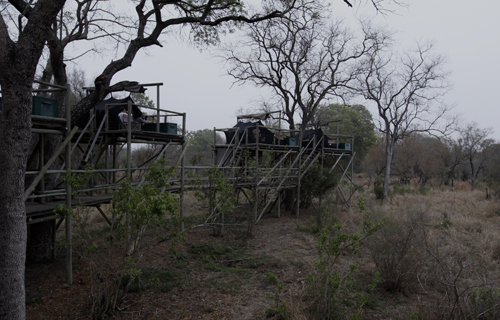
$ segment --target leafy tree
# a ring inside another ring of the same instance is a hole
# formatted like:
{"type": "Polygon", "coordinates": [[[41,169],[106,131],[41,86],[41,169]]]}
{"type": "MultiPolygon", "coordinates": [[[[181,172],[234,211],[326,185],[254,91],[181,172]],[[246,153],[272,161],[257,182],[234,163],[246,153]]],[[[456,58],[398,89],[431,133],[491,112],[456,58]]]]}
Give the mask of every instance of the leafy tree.
{"type": "Polygon", "coordinates": [[[361,162],[367,153],[369,148],[374,145],[376,141],[375,128],[371,114],[365,106],[361,105],[356,105],[350,106],[338,104],[330,104],[326,106],[320,107],[317,113],[317,124],[328,123],[328,126],[323,129],[327,135],[333,135],[337,134],[344,135],[354,135],[354,146],[356,153],[356,161],[357,167],[361,162]]]}
{"type": "Polygon", "coordinates": [[[339,173],[335,171],[330,172],[329,166],[326,166],[322,169],[320,165],[313,165],[301,180],[300,208],[307,209],[312,203],[314,198],[321,197],[332,191],[337,185],[339,178],[339,173]]]}
{"type": "MultiPolygon", "coordinates": [[[[155,104],[153,100],[152,100],[146,95],[142,93],[131,93],[130,95],[135,104],[141,105],[142,106],[146,106],[152,108],[156,107],[155,106],[155,104]]],[[[149,113],[145,110],[144,111],[145,113],[149,113]]]]}
{"type": "MultiPolygon", "coordinates": [[[[203,129],[201,130],[191,131],[187,133],[187,139],[189,143],[188,149],[186,155],[187,160],[190,165],[197,166],[209,166],[213,165],[212,151],[212,147],[214,143],[214,131],[209,129],[203,129]]],[[[216,137],[216,143],[222,143],[222,137],[217,134],[216,137]]]]}
{"type": "Polygon", "coordinates": [[[500,166],[498,165],[500,162],[500,143],[496,142],[489,145],[483,152],[486,153],[486,161],[484,164],[484,178],[486,183],[488,187],[492,189],[497,196],[500,191],[500,166]]]}

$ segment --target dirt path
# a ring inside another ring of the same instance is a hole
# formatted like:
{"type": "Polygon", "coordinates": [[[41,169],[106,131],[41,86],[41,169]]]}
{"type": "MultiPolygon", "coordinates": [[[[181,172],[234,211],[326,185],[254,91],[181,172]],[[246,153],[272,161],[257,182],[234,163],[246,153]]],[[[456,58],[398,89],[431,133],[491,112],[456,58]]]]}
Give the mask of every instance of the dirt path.
{"type": "MultiPolygon", "coordinates": [[[[316,256],[316,252],[313,237],[298,231],[296,226],[298,219],[289,217],[279,219],[273,218],[263,219],[254,229],[254,236],[243,243],[241,236],[242,230],[228,231],[224,237],[218,238],[211,236],[211,231],[203,228],[192,230],[187,233],[187,241],[180,246],[179,250],[183,258],[175,260],[169,252],[170,246],[166,244],[156,247],[140,265],[143,269],[170,275],[143,290],[130,293],[121,305],[122,311],[115,315],[115,319],[265,319],[266,310],[274,305],[273,297],[276,289],[265,276],[267,272],[273,273],[284,286],[282,297],[293,297],[303,288],[307,272],[316,256]],[[215,250],[212,254],[208,250],[215,250]]],[[[86,261],[76,259],[74,268],[75,282],[72,286],[65,286],[64,259],[49,265],[28,266],[26,272],[27,298],[27,319],[88,319],[90,307],[90,282],[86,261]]]]}

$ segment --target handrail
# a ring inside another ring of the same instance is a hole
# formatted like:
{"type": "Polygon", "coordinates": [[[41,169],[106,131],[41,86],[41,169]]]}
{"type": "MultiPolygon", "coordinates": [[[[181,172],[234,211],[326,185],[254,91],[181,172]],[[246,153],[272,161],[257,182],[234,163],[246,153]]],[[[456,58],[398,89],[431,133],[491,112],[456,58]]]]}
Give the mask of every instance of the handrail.
{"type": "Polygon", "coordinates": [[[59,147],[54,154],[49,160],[43,167],[40,171],[40,172],[29,187],[26,190],[24,194],[24,202],[34,190],[45,174],[45,173],[52,165],[57,159],[66,146],[71,140],[73,136],[76,132],[78,130],[78,126],[75,126],[72,131],[71,131],[67,137],[59,147]]]}
{"type": "Polygon", "coordinates": [[[284,160],[292,151],[293,150],[289,150],[285,155],[283,155],[281,160],[269,171],[267,175],[262,178],[257,184],[258,187],[274,170],[284,161],[284,160]]]}
{"type": "Polygon", "coordinates": [[[106,114],[103,118],[93,141],[88,151],[84,162],[87,163],[88,161],[88,159],[97,140],[99,138],[100,134],[101,131],[103,126],[107,119],[107,115],[106,114]]]}

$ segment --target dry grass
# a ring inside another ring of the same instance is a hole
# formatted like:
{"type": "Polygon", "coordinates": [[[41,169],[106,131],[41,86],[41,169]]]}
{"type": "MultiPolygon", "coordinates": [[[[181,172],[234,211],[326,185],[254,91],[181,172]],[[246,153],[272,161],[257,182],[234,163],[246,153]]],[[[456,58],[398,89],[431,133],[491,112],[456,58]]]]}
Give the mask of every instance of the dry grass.
{"type": "MultiPolygon", "coordinates": [[[[374,282],[377,267],[369,250],[362,248],[355,256],[339,261],[339,267],[348,261],[358,265],[349,286],[354,300],[343,305],[349,315],[358,315],[360,319],[472,319],[491,306],[486,298],[500,298],[500,203],[485,199],[483,190],[471,190],[460,185],[453,190],[429,190],[426,195],[416,192],[393,195],[388,204],[377,201],[370,189],[355,195],[352,211],[346,211],[332,203],[329,212],[344,224],[343,232],[360,232],[366,215],[375,221],[384,217],[393,221],[395,226],[401,226],[413,216],[421,214],[420,226],[424,237],[416,239],[410,251],[419,256],[417,260],[406,260],[414,264],[403,290],[388,292],[379,284],[373,291],[366,289],[374,282]],[[491,292],[484,291],[485,299],[474,300],[473,293],[482,288],[493,288],[491,292]],[[359,196],[365,198],[365,212],[360,211],[356,204],[359,196]],[[457,299],[453,295],[454,288],[460,293],[457,299]],[[457,302],[462,309],[463,317],[456,307],[457,302]]],[[[311,319],[311,301],[306,299],[307,275],[315,270],[315,264],[318,260],[315,235],[299,231],[295,225],[307,223],[314,213],[313,209],[301,212],[299,220],[282,211],[282,219],[275,219],[276,211],[254,227],[253,238],[244,238],[245,228],[228,229],[224,237],[215,238],[207,228],[197,228],[187,231],[187,241],[178,250],[186,254],[186,260],[175,260],[169,252],[169,243],[154,249],[141,263],[141,267],[170,270],[177,277],[178,283],[169,291],[162,291],[155,287],[128,296],[125,310],[116,319],[265,319],[265,310],[271,306],[274,289],[264,276],[266,272],[272,272],[284,285],[279,299],[287,305],[287,319],[311,319]],[[230,257],[209,256],[203,258],[190,252],[191,245],[209,245],[237,248],[237,253],[230,257]]],[[[27,267],[27,293],[32,299],[28,308],[28,319],[52,319],[56,313],[62,319],[84,319],[90,280],[86,274],[85,263],[75,264],[75,285],[64,288],[64,265],[62,261],[53,266],[27,267]]],[[[206,207],[195,199],[191,192],[185,196],[186,215],[195,217],[205,212],[206,207]]],[[[105,223],[98,210],[92,209],[89,213],[91,224],[104,229],[105,223]]],[[[481,319],[495,319],[496,315],[484,313],[481,319]]],[[[365,241],[376,245],[373,237],[365,241]]],[[[109,207],[104,207],[105,212],[109,213],[109,207]]]]}
{"type": "MultiPolygon", "coordinates": [[[[397,231],[401,233],[409,216],[418,213],[422,215],[422,241],[415,236],[415,241],[409,249],[408,257],[398,262],[398,268],[405,263],[411,263],[408,277],[405,281],[410,291],[406,291],[408,305],[404,309],[407,317],[412,314],[424,319],[458,318],[473,319],[491,306],[491,310],[481,315],[482,319],[495,319],[499,315],[497,306],[486,300],[496,298],[500,289],[500,237],[498,233],[500,222],[499,210],[500,203],[485,199],[485,193],[481,190],[471,190],[466,186],[459,185],[452,190],[441,191],[431,190],[425,195],[415,192],[392,196],[389,203],[383,204],[377,201],[369,194],[363,194],[367,199],[365,206],[372,215],[378,217],[384,216],[395,224],[397,231]],[[475,295],[482,292],[487,292],[480,300],[475,295]],[[415,261],[407,258],[418,257],[415,261]]],[[[392,230],[392,238],[388,237],[383,249],[396,251],[396,231],[392,230]]],[[[390,314],[386,308],[384,318],[398,318],[401,310],[390,314]]],[[[370,316],[376,318],[381,315],[376,312],[370,316]]],[[[344,221],[354,222],[356,218],[350,218],[344,221]]],[[[372,241],[372,246],[377,246],[376,241],[372,241]]],[[[382,248],[377,249],[382,252],[382,248]]]]}

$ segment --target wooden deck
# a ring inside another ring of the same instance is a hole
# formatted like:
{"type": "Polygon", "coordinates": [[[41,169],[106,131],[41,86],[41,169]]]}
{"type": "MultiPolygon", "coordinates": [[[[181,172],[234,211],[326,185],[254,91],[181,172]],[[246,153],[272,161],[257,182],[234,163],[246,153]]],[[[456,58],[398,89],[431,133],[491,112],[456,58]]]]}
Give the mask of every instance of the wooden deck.
{"type": "MultiPolygon", "coordinates": [[[[161,142],[165,143],[172,142],[178,144],[182,144],[185,142],[184,138],[181,134],[177,134],[161,133],[149,131],[134,130],[131,132],[132,140],[139,140],[143,143],[154,142],[161,142]]],[[[101,135],[113,140],[113,143],[119,142],[122,143],[126,142],[127,134],[127,130],[107,130],[109,131],[102,130],[101,135]]],[[[86,132],[81,138],[79,142],[84,143],[88,143],[91,141],[92,135],[86,132]]],[[[79,130],[73,139],[73,142],[76,142],[82,130],[79,130]]],[[[138,141],[132,141],[133,143],[138,141]]]]}
{"type": "MultiPolygon", "coordinates": [[[[281,145],[272,144],[256,143],[250,143],[246,144],[242,144],[237,147],[236,145],[232,144],[218,144],[214,147],[217,149],[226,149],[241,148],[250,149],[255,150],[253,149],[259,148],[259,150],[266,151],[268,150],[273,151],[279,151],[286,152],[290,150],[298,151],[302,149],[305,149],[305,154],[308,154],[312,148],[305,148],[299,146],[281,145]]],[[[322,152],[326,155],[337,155],[342,154],[351,155],[353,152],[349,149],[342,149],[336,148],[324,147],[322,152]]]]}
{"type": "MultiPolygon", "coordinates": [[[[62,205],[65,205],[65,199],[57,198],[53,201],[49,202],[43,204],[31,202],[26,202],[26,208],[27,224],[31,224],[38,223],[44,221],[56,219],[61,218],[61,214],[53,212],[55,211],[53,210],[62,205]]],[[[107,204],[111,203],[111,195],[97,195],[93,196],[85,196],[75,197],[72,201],[72,209],[80,206],[97,206],[103,204],[107,204]]]]}

